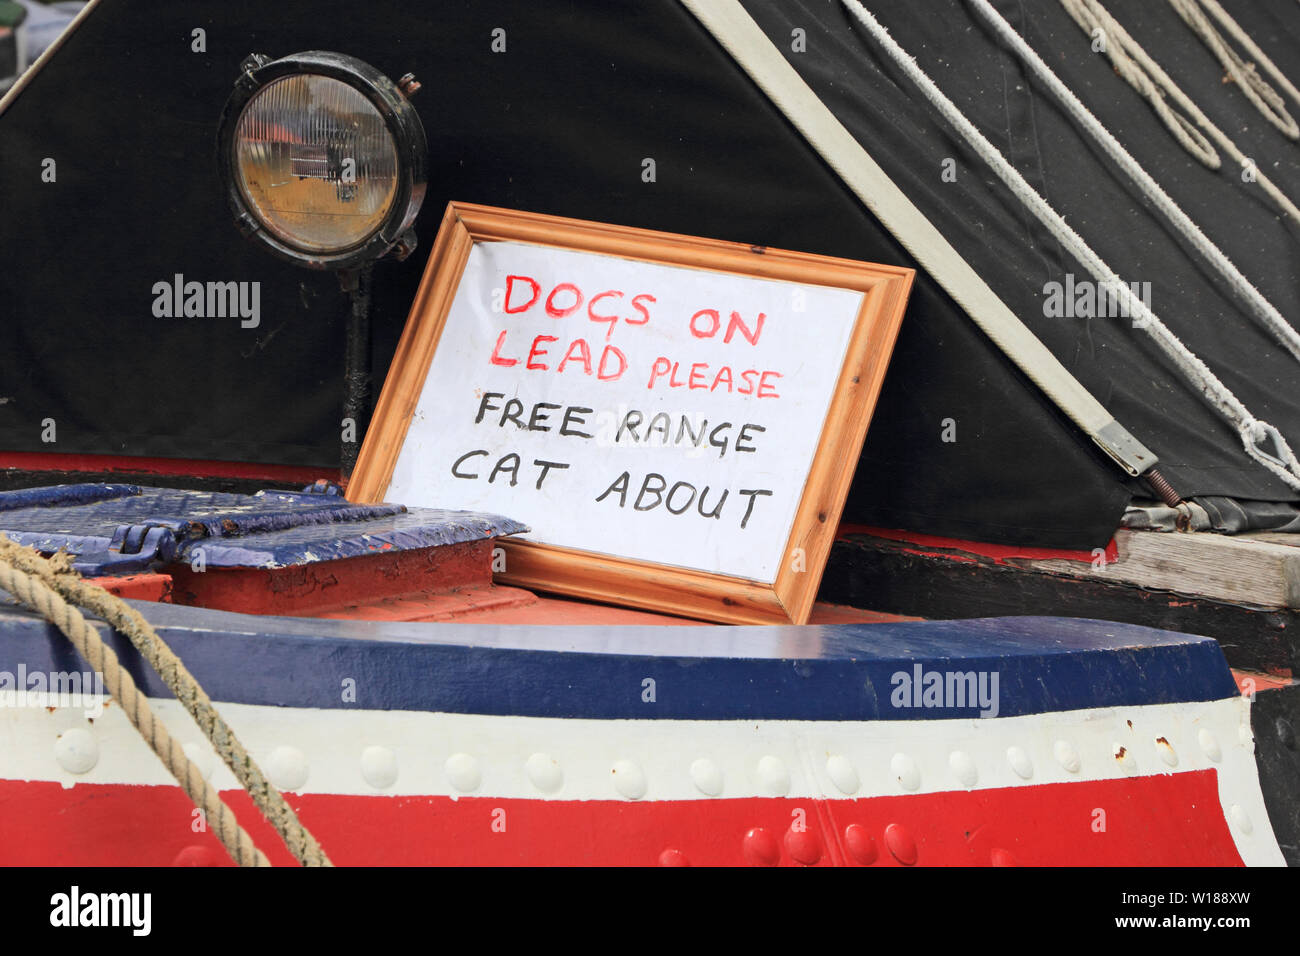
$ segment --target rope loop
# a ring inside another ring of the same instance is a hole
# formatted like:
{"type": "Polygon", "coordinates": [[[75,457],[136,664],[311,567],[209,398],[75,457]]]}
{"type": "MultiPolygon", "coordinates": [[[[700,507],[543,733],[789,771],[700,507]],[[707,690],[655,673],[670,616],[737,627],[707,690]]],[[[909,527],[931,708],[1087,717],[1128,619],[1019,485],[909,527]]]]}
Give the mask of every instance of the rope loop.
{"type": "Polygon", "coordinates": [[[1239,434],[1245,451],[1252,459],[1294,489],[1300,490],[1300,463],[1289,444],[1276,427],[1266,422],[1251,419],[1239,428],[1239,434]],[[1262,445],[1266,442],[1272,442],[1273,451],[1266,450],[1262,445]]]}
{"type": "Polygon", "coordinates": [[[1197,0],[1168,0],[1179,15],[1223,66],[1229,78],[1239,86],[1243,93],[1267,121],[1291,140],[1300,139],[1300,126],[1286,110],[1284,99],[1257,71],[1254,63],[1246,63],[1237,51],[1231,48],[1211,23],[1197,0]]]}
{"type": "MultiPolygon", "coordinates": [[[[1161,120],[1184,148],[1199,161],[1216,170],[1222,168],[1222,160],[1213,159],[1205,150],[1203,137],[1191,135],[1187,117],[1240,167],[1251,171],[1251,181],[1257,184],[1293,222],[1300,222],[1300,210],[1290,196],[1269,178],[1254,160],[1250,158],[1220,129],[1204,113],[1098,0],[1058,0],[1086,35],[1095,36],[1099,33],[1106,39],[1106,53],[1120,76],[1148,101],[1161,120]]],[[[1279,84],[1300,102],[1300,93],[1215,0],[1200,0],[1235,39],[1256,58],[1279,84]]],[[[1259,312],[1259,302],[1253,306],[1259,312]]]]}
{"type": "MultiPolygon", "coordinates": [[[[1012,193],[1051,233],[1067,252],[1086,268],[1096,283],[1115,293],[1134,310],[1135,326],[1149,336],[1196,391],[1241,434],[1253,416],[1227,385],[1118,279],[1117,274],[1024,177],[885,30],[859,0],[841,1],[953,128],[960,134],[1012,193]]],[[[1143,192],[1224,275],[1248,303],[1257,306],[1260,318],[1296,358],[1300,360],[1300,335],[1188,217],[987,0],[967,0],[971,5],[1058,100],[1072,119],[1090,133],[1141,188],[1143,192]]],[[[1284,468],[1266,459],[1250,440],[1246,449],[1251,456],[1292,487],[1300,491],[1300,466],[1291,455],[1284,468]]],[[[1096,0],[1061,0],[1066,3],[1096,0]]]]}
{"type": "Polygon", "coordinates": [[[1146,99],[1167,128],[1184,149],[1205,166],[1216,171],[1222,167],[1222,161],[1217,151],[1193,121],[1172,106],[1160,86],[1140,63],[1135,49],[1136,45],[1126,32],[1119,29],[1104,7],[1089,0],[1061,0],[1062,6],[1081,28],[1091,36],[1101,35],[1105,41],[1104,52],[1118,75],[1146,99]]]}

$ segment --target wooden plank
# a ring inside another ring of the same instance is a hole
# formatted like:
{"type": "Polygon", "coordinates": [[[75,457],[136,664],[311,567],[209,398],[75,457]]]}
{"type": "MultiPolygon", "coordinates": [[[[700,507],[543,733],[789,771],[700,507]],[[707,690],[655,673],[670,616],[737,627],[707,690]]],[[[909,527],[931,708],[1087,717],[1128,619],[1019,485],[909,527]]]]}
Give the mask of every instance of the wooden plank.
{"type": "Polygon", "coordinates": [[[1300,533],[1274,532],[1264,532],[1250,532],[1236,536],[1242,540],[1250,540],[1286,546],[1294,548],[1300,548],[1300,533]]]}
{"type": "Polygon", "coordinates": [[[1286,676],[1300,672],[1300,611],[1256,607],[1201,597],[1187,597],[1135,585],[1104,575],[1088,578],[1024,567],[1018,560],[936,549],[864,534],[849,534],[837,539],[819,592],[819,600],[935,619],[1045,614],[1125,622],[1216,637],[1232,667],[1286,676]]]}
{"type": "Polygon", "coordinates": [[[1120,530],[1114,535],[1119,557],[1111,562],[1100,556],[1091,563],[1053,559],[1018,562],[1025,567],[1056,574],[1131,584],[1145,588],[1263,608],[1300,608],[1300,547],[1271,540],[1274,536],[1231,536],[1200,532],[1184,533],[1120,530]]]}

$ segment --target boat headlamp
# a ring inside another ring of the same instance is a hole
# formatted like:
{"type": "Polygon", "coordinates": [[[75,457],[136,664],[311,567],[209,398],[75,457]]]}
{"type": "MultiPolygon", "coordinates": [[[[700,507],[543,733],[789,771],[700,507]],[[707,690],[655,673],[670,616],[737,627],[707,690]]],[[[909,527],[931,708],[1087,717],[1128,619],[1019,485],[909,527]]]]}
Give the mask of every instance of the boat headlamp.
{"type": "Polygon", "coordinates": [[[412,225],[425,195],[427,142],[424,129],[408,98],[419,86],[409,74],[398,83],[356,58],[332,52],[310,51],[274,60],[256,53],[247,58],[220,120],[217,161],[239,227],[281,257],[315,269],[352,270],[391,252],[403,259],[416,245],[412,225]]]}

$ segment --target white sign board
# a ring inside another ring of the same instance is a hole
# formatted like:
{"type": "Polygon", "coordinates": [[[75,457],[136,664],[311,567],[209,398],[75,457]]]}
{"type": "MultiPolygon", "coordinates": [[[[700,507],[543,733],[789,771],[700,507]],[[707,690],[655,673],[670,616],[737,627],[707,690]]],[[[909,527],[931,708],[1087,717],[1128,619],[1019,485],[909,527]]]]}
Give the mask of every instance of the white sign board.
{"type": "MultiPolygon", "coordinates": [[[[452,242],[441,234],[357,469],[363,498],[421,506],[497,513],[525,523],[528,543],[617,560],[625,570],[640,565],[680,569],[775,589],[786,573],[809,572],[809,556],[801,553],[800,514],[827,522],[825,506],[808,511],[809,480],[818,462],[851,472],[897,325],[911,272],[889,275],[898,313],[884,323],[885,357],[873,353],[864,323],[885,301],[880,276],[852,271],[866,265],[645,233],[664,262],[635,245],[638,230],[618,230],[621,240],[605,250],[598,235],[581,248],[527,238],[475,238],[471,222],[451,280],[444,273],[452,242]],[[827,447],[828,419],[862,419],[860,429],[841,429],[853,448],[827,447]],[[860,280],[842,287],[826,282],[824,268],[860,280]],[[845,392],[869,398],[864,416],[845,392]],[[797,281],[804,270],[822,281],[797,281]],[[867,368],[876,380],[860,389],[867,368]]],[[[851,474],[822,475],[818,497],[829,488],[836,517],[851,474]]],[[[461,228],[479,207],[453,207],[443,229],[461,228]]],[[[619,592],[578,590],[611,599],[619,592]]],[[[570,231],[586,226],[562,220],[570,231]]]]}
{"type": "Polygon", "coordinates": [[[560,546],[774,583],[863,296],[860,292],[715,273],[512,242],[473,246],[389,487],[388,498],[405,504],[500,513],[530,526],[527,538],[560,546]]]}

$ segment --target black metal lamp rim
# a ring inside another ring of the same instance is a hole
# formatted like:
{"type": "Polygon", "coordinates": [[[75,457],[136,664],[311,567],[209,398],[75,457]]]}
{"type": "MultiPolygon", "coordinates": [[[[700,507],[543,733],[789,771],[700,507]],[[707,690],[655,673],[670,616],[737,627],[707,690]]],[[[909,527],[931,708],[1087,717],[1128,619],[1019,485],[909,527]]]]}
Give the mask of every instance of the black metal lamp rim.
{"type": "Polygon", "coordinates": [[[385,255],[401,244],[400,257],[409,254],[414,238],[410,228],[422,204],[426,188],[427,138],[418,114],[400,88],[382,72],[355,57],[328,51],[305,51],[273,60],[256,54],[247,58],[219,120],[216,153],[221,181],[236,222],[244,234],[261,242],[275,256],[308,268],[339,271],[356,269],[385,255]],[[258,91],[279,78],[303,74],[321,75],[344,82],[365,96],[377,109],[393,137],[398,160],[398,184],[388,214],[376,230],[358,244],[332,252],[310,251],[292,245],[266,229],[245,199],[238,184],[234,158],[234,133],[243,110],[258,91]]]}

